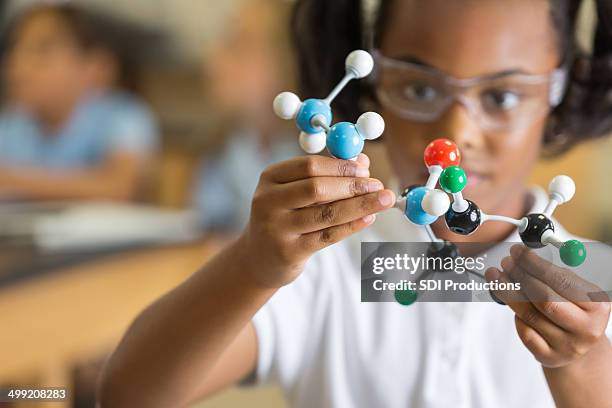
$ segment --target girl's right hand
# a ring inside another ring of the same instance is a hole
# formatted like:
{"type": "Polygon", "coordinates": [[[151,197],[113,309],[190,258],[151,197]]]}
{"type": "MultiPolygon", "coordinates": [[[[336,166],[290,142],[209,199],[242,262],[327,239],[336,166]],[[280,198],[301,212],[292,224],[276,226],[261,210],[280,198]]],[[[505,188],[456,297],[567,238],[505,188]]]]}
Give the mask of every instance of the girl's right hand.
{"type": "Polygon", "coordinates": [[[317,251],[335,243],[365,228],[374,222],[376,213],[391,207],[395,204],[395,194],[385,189],[381,181],[369,177],[369,158],[362,153],[355,162],[320,156],[306,156],[294,158],[268,167],[262,174],[252,202],[250,221],[239,241],[241,248],[245,250],[249,259],[259,259],[249,269],[258,285],[269,288],[278,288],[291,282],[300,274],[307,259],[317,251]]]}

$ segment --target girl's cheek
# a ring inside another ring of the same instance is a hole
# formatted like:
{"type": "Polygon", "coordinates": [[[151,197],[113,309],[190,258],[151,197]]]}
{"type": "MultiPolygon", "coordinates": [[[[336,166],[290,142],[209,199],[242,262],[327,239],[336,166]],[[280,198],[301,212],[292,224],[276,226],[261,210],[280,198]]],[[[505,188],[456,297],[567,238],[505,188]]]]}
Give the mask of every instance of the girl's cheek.
{"type": "Polygon", "coordinates": [[[503,134],[496,138],[492,137],[490,138],[494,147],[490,150],[495,154],[497,161],[510,163],[515,167],[531,167],[535,165],[540,155],[546,121],[539,121],[520,132],[503,134]],[[515,166],[518,162],[522,166],[515,166]]]}
{"type": "Polygon", "coordinates": [[[519,183],[525,183],[537,163],[540,156],[545,126],[545,121],[539,121],[523,131],[520,135],[514,134],[498,135],[498,138],[491,137],[491,153],[494,157],[496,165],[494,167],[494,180],[497,189],[504,188],[508,188],[519,183]]]}

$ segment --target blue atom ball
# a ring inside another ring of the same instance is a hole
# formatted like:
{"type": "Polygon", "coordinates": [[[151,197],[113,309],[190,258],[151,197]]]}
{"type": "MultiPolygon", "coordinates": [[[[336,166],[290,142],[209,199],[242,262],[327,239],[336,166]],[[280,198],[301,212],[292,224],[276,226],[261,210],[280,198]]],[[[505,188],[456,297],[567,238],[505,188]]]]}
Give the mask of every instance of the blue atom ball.
{"type": "Polygon", "coordinates": [[[332,155],[337,158],[347,160],[354,158],[362,152],[364,145],[364,140],[352,123],[344,122],[340,122],[333,126],[327,136],[327,148],[332,155]]]}
{"type": "Polygon", "coordinates": [[[332,119],[332,114],[330,106],[322,100],[318,99],[306,99],[303,103],[297,115],[296,120],[297,125],[300,130],[306,133],[311,134],[319,133],[323,130],[318,127],[313,127],[311,122],[314,116],[321,114],[326,118],[327,126],[331,125],[332,119]]]}
{"type": "Polygon", "coordinates": [[[424,196],[431,190],[423,186],[422,187],[418,187],[411,190],[406,197],[406,207],[405,214],[410,221],[418,225],[427,225],[431,224],[437,220],[437,217],[430,215],[424,211],[421,204],[424,196]]]}

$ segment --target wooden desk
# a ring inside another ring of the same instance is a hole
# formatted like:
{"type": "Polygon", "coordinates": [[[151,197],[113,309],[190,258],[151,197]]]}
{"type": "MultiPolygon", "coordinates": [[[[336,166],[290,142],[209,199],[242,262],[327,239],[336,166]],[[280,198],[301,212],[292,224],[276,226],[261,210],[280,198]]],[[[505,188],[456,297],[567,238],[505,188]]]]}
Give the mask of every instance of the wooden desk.
{"type": "MultiPolygon", "coordinates": [[[[220,241],[200,243],[159,249],[140,250],[136,252],[107,257],[102,260],[80,265],[16,285],[0,289],[0,383],[16,383],[22,385],[56,386],[69,387],[71,383],[70,368],[79,362],[103,355],[113,349],[132,320],[141,310],[155,299],[185,279],[209,259],[221,246],[220,241]]],[[[49,403],[49,407],[61,408],[63,404],[49,403]]],[[[43,404],[35,404],[35,408],[42,408],[43,404]]]]}

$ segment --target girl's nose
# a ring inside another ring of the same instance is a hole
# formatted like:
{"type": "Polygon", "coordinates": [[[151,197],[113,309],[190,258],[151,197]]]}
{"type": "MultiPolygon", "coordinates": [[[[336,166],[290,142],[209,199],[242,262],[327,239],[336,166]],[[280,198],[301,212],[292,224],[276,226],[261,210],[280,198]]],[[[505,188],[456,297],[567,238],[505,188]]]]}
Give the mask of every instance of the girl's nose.
{"type": "Polygon", "coordinates": [[[437,134],[432,136],[439,137],[444,137],[449,139],[456,143],[460,150],[465,151],[472,149],[482,149],[485,145],[485,136],[476,119],[471,115],[468,107],[461,101],[455,101],[438,121],[436,130],[437,134]]]}

